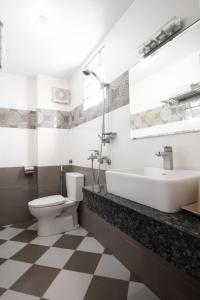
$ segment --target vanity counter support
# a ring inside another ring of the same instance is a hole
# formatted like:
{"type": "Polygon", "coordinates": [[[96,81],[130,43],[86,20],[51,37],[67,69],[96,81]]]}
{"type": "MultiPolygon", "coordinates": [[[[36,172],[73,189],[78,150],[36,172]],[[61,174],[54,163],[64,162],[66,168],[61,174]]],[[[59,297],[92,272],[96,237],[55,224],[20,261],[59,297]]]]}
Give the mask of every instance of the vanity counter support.
{"type": "Polygon", "coordinates": [[[137,276],[158,295],[163,297],[167,295],[171,299],[200,299],[200,219],[184,211],[173,214],[164,213],[154,209],[120,197],[107,193],[105,184],[102,186],[91,186],[83,188],[84,199],[82,213],[80,209],[81,223],[90,231],[107,247],[117,256],[121,259],[122,262],[134,272],[135,270],[137,276]],[[90,223],[87,218],[90,218],[90,213],[94,224],[93,228],[88,225],[90,223]],[[87,211],[87,216],[84,218],[83,210],[87,211]],[[172,284],[177,284],[172,289],[172,284]],[[121,252],[117,248],[121,248],[121,252]]]}

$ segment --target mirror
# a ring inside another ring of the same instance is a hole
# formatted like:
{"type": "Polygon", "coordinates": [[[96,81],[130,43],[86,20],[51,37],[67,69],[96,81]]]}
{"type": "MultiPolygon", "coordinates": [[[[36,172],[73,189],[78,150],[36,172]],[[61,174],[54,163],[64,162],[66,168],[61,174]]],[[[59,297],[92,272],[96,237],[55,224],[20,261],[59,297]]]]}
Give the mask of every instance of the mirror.
{"type": "Polygon", "coordinates": [[[184,132],[196,131],[200,131],[200,21],[198,21],[155,52],[141,61],[129,70],[130,113],[130,118],[131,138],[140,138],[184,132]]]}

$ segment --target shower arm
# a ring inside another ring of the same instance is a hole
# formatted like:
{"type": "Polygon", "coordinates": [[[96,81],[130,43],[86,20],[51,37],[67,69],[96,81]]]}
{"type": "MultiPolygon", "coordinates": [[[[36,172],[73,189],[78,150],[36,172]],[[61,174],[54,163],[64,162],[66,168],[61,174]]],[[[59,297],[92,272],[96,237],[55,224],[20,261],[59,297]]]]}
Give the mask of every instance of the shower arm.
{"type": "Polygon", "coordinates": [[[84,69],[86,70],[83,70],[83,74],[86,76],[88,76],[93,75],[99,82],[102,89],[106,87],[108,87],[111,85],[108,83],[106,83],[102,80],[100,78],[94,71],[88,69],[84,69]]]}
{"type": "Polygon", "coordinates": [[[106,114],[105,107],[106,99],[105,92],[105,88],[109,87],[110,85],[107,83],[106,83],[99,78],[96,73],[88,69],[83,70],[83,75],[88,76],[92,75],[99,81],[103,94],[103,107],[102,118],[102,122],[101,137],[100,135],[101,141],[100,149],[97,153],[97,151],[93,152],[89,158],[91,161],[92,167],[92,171],[94,182],[95,183],[100,184],[101,170],[101,166],[104,162],[110,165],[111,164],[111,160],[106,156],[103,156],[103,144],[105,147],[105,143],[109,143],[111,138],[111,134],[110,136],[109,133],[105,133],[105,112],[106,114]],[[98,163],[98,168],[97,181],[94,174],[94,166],[93,164],[95,159],[97,159],[98,163]]]}

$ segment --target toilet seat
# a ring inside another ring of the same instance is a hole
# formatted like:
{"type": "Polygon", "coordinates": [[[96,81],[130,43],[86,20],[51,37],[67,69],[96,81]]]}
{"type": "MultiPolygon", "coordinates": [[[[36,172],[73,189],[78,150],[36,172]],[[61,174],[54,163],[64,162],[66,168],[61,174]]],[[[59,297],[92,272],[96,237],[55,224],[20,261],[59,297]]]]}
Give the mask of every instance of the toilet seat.
{"type": "Polygon", "coordinates": [[[38,208],[48,207],[60,205],[65,203],[67,199],[60,195],[52,195],[54,196],[49,196],[40,198],[33,200],[28,203],[29,207],[38,208]]]}
{"type": "Polygon", "coordinates": [[[40,198],[33,200],[28,203],[29,207],[34,208],[42,208],[56,206],[63,205],[65,207],[71,206],[75,204],[76,201],[72,200],[71,200],[68,198],[64,198],[63,196],[59,195],[55,195],[51,196],[48,196],[40,198]]]}

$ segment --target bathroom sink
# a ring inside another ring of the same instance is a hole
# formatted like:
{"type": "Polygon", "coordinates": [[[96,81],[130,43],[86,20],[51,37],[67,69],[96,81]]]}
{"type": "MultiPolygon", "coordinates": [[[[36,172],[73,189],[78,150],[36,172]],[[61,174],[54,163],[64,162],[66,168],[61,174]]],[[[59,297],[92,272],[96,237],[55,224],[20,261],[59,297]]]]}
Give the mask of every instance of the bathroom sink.
{"type": "Polygon", "coordinates": [[[108,192],[122,197],[159,210],[168,213],[174,213],[180,210],[182,206],[195,202],[197,200],[198,188],[198,182],[200,178],[200,171],[190,170],[166,170],[159,168],[143,167],[145,168],[137,168],[130,170],[129,169],[113,170],[106,171],[106,176],[107,190],[108,192]]]}

